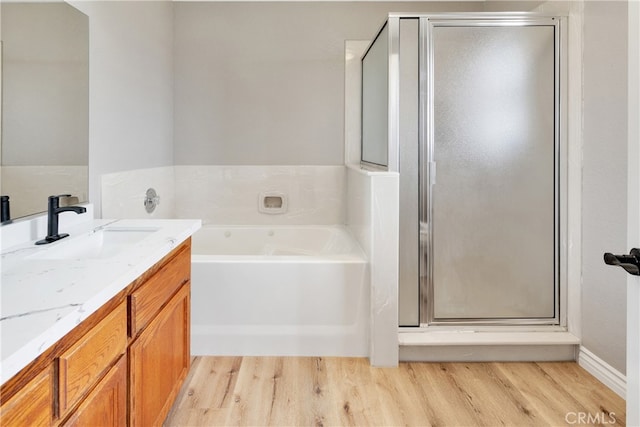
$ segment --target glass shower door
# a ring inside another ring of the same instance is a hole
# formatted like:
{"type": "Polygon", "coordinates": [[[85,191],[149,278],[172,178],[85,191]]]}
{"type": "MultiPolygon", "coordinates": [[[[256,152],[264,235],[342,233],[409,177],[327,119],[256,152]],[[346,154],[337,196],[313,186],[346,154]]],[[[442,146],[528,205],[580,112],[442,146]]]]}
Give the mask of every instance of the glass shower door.
{"type": "Polygon", "coordinates": [[[553,20],[546,25],[429,22],[425,44],[428,88],[425,110],[426,128],[423,150],[422,222],[428,226],[428,242],[422,247],[423,271],[420,276],[427,282],[423,297],[427,323],[467,322],[506,323],[556,323],[558,318],[558,140],[557,29],[553,20]]]}

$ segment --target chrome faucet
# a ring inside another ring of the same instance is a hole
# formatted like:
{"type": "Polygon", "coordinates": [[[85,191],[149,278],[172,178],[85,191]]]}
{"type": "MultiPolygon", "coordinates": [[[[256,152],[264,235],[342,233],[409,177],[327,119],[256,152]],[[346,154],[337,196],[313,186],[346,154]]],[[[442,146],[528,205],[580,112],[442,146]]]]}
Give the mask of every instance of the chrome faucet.
{"type": "Polygon", "coordinates": [[[59,207],[60,197],[71,197],[71,195],[59,195],[57,196],[49,196],[48,203],[47,236],[43,239],[36,242],[36,245],[41,245],[54,242],[68,236],[66,233],[60,234],[58,232],[58,215],[63,212],[74,212],[77,214],[81,214],[86,212],[86,208],[79,206],[71,206],[59,207]]]}

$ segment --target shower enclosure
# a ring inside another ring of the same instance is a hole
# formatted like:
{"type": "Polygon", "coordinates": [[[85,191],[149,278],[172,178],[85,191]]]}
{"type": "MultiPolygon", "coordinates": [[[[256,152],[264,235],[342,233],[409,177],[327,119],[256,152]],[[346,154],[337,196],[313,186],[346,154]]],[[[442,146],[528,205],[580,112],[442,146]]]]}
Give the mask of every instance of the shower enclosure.
{"type": "Polygon", "coordinates": [[[453,325],[563,325],[564,315],[561,302],[564,268],[562,217],[565,213],[565,146],[563,134],[563,26],[561,18],[517,14],[467,15],[391,15],[362,58],[362,164],[400,172],[399,326],[453,325]]]}

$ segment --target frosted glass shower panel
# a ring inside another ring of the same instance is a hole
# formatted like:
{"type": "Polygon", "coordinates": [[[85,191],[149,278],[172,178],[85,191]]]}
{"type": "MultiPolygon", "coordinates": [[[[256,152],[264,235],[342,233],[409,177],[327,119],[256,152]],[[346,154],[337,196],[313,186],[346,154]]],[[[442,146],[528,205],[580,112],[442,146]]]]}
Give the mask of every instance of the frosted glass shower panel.
{"type": "Polygon", "coordinates": [[[384,166],[388,166],[388,70],[389,66],[388,49],[388,25],[385,25],[365,54],[362,60],[362,153],[361,158],[363,162],[384,166]]]}
{"type": "Polygon", "coordinates": [[[532,26],[436,26],[432,28],[433,160],[436,166],[436,176],[432,186],[433,252],[433,315],[435,320],[459,319],[554,318],[556,303],[556,182],[555,79],[554,26],[532,26]]]}

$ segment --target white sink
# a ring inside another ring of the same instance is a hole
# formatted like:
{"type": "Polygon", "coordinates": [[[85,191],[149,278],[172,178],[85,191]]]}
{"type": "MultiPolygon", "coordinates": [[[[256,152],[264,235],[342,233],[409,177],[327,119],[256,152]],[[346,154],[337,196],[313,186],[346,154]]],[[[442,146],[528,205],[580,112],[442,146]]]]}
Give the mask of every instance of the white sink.
{"type": "Polygon", "coordinates": [[[124,251],[146,238],[160,229],[153,227],[136,228],[114,227],[109,227],[89,234],[72,238],[67,238],[55,243],[50,247],[29,257],[31,259],[104,259],[113,257],[124,251]]]}

